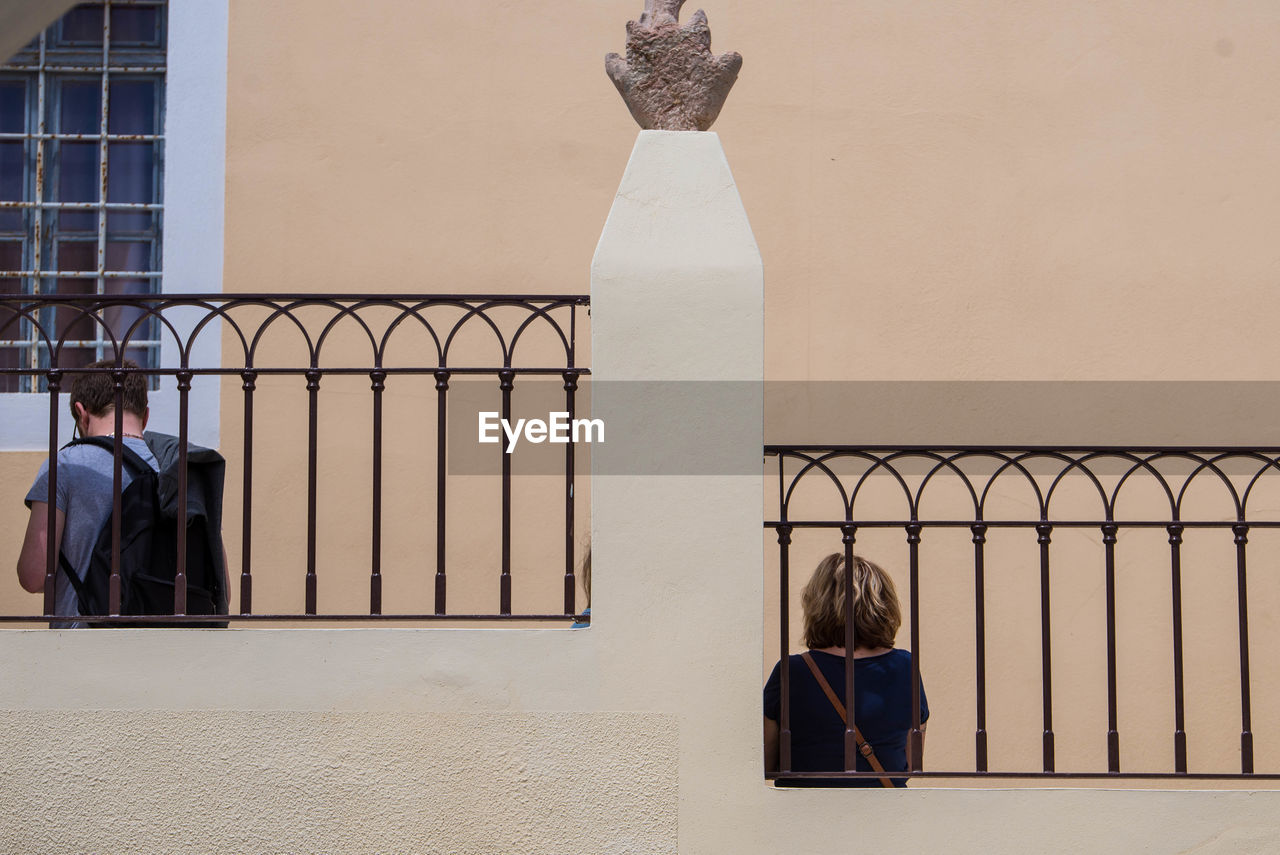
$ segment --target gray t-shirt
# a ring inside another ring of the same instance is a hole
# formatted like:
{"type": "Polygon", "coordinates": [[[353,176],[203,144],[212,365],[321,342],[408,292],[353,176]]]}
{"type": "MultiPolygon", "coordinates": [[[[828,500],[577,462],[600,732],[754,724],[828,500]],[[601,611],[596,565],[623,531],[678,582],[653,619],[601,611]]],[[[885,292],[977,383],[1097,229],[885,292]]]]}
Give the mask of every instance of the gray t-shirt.
{"type": "MultiPolygon", "coordinates": [[[[102,528],[110,518],[113,502],[113,454],[100,446],[76,445],[59,450],[56,506],[66,514],[61,549],[82,580],[102,528]]],[[[80,615],[75,589],[61,571],[55,577],[55,605],[57,613],[63,615],[80,615]]],[[[27,504],[48,501],[48,461],[44,461],[25,499],[27,504]]],[[[142,439],[126,437],[124,443],[154,469],[159,469],[157,460],[142,439]]],[[[122,490],[132,480],[127,464],[122,470],[122,490]]],[[[85,626],[83,622],[52,622],[53,627],[70,627],[85,626]]]]}

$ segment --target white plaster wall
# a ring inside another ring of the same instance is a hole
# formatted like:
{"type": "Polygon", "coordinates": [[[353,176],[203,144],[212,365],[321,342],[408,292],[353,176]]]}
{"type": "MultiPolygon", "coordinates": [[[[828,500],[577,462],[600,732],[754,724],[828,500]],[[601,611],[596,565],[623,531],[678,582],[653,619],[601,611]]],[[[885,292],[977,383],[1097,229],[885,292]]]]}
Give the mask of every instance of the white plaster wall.
{"type": "MultiPolygon", "coordinates": [[[[228,0],[173,0],[170,5],[165,142],[164,293],[169,294],[219,294],[223,291],[224,219],[226,152],[228,0]]],[[[208,447],[218,448],[220,388],[216,378],[200,377],[194,379],[189,397],[189,428],[192,441],[208,447]]],[[[216,321],[204,328],[191,346],[187,364],[200,367],[221,365],[221,323],[216,321]]],[[[151,399],[151,419],[160,430],[177,434],[179,395],[170,380],[151,399]]],[[[160,353],[163,367],[179,367],[181,353],[167,336],[160,353]]],[[[174,313],[175,326],[187,337],[202,312],[174,313]]],[[[270,290],[264,282],[258,289],[270,290]]]]}
{"type": "Polygon", "coordinates": [[[714,133],[641,131],[592,262],[593,416],[644,420],[647,409],[676,408],[686,414],[682,441],[731,464],[718,475],[632,475],[617,460],[660,457],[670,443],[658,436],[625,448],[597,448],[593,454],[593,599],[593,616],[602,630],[630,641],[631,655],[616,662],[630,673],[633,703],[676,711],[680,717],[680,852],[739,851],[754,844],[744,825],[752,798],[761,796],[759,652],[761,646],[762,560],[758,471],[763,435],[762,401],[742,401],[734,412],[686,408],[682,382],[729,384],[763,380],[763,266],[720,141],[714,133]],[[608,384],[630,381],[666,381],[638,403],[608,384]]]}
{"type": "Polygon", "coordinates": [[[0,634],[6,666],[0,689],[0,751],[8,773],[0,797],[0,852],[280,852],[584,853],[675,852],[679,717],[615,696],[620,687],[597,657],[603,632],[562,630],[242,630],[17,631],[0,634]]]}
{"type": "MultiPolygon", "coordinates": [[[[0,852],[134,852],[819,853],[1270,853],[1280,839],[1280,794],[1269,792],[1189,792],[911,789],[895,791],[773,790],[762,780],[759,712],[763,585],[758,478],[617,475],[595,478],[593,626],[587,630],[313,629],[10,631],[0,633],[0,744],[7,779],[0,791],[0,852]]],[[[687,379],[702,366],[711,378],[738,380],[758,370],[761,272],[718,141],[713,135],[642,135],[610,220],[696,268],[699,240],[726,251],[714,267],[682,275],[652,261],[656,255],[614,252],[607,232],[595,259],[595,376],[687,379]],[[680,181],[691,204],[713,210],[728,234],[664,211],[657,198],[626,190],[640,181],[680,181]],[[682,328],[695,331],[716,323],[716,335],[671,338],[667,321],[678,309],[682,328]]],[[[758,412],[743,412],[744,431],[706,434],[759,464],[758,412]]]]}

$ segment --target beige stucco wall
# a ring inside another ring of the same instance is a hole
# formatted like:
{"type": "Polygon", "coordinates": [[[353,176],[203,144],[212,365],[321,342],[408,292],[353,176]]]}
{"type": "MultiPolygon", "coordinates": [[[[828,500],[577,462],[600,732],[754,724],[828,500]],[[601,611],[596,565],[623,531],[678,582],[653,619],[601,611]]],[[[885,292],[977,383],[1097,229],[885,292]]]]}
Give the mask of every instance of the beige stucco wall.
{"type": "MultiPolygon", "coordinates": [[[[1276,220],[1274,130],[1280,99],[1268,85],[1280,63],[1272,38],[1280,11],[1264,0],[1228,4],[1037,2],[1018,5],[972,0],[926,9],[872,3],[750,2],[707,6],[716,50],[740,50],[745,66],[718,124],[771,275],[766,295],[766,374],[776,380],[1270,380],[1277,259],[1268,225],[1276,220]]],[[[477,10],[384,1],[355,10],[321,3],[300,20],[289,4],[232,3],[226,288],[577,291],[585,286],[584,267],[634,126],[602,69],[602,53],[622,48],[624,20],[638,14],[638,3],[541,3],[477,10]]],[[[1018,418],[1018,396],[998,393],[974,414],[964,389],[900,403],[887,432],[860,415],[858,428],[878,441],[960,441],[1028,441],[1038,421],[1018,418]],[[1014,425],[995,438],[982,427],[1014,425]]],[[[1270,420],[1245,418],[1247,431],[1205,416],[1217,403],[1144,420],[1144,410],[1101,409],[1127,441],[1152,441],[1142,431],[1199,417],[1197,428],[1159,441],[1196,441],[1260,442],[1270,420]]],[[[770,439],[834,438],[850,414],[804,397],[769,412],[770,439]]],[[[1069,442],[1117,441],[1095,418],[1074,421],[1069,442]]],[[[1030,410],[1043,411],[1047,396],[1031,397],[1030,410]]]]}
{"type": "MultiPolygon", "coordinates": [[[[969,0],[940,6],[756,1],[706,6],[718,49],[744,53],[744,71],[717,126],[766,266],[764,376],[887,380],[1274,379],[1276,176],[1280,12],[1270,2],[1113,4],[969,0]]],[[[53,794],[84,793],[74,828],[55,810],[0,835],[4,851],[84,851],[122,791],[146,794],[141,828],[154,835],[177,824],[192,792],[228,813],[200,825],[210,845],[268,852],[313,838],[345,851],[827,851],[839,835],[857,840],[858,851],[1268,852],[1278,835],[1274,794],[1029,791],[808,792],[767,790],[760,777],[757,740],[764,579],[715,562],[711,542],[682,544],[697,559],[646,578],[597,576],[595,625],[589,632],[430,630],[4,633],[3,752],[26,776],[3,796],[7,816],[29,816],[53,794]],[[167,761],[173,741],[209,732],[215,771],[167,761]],[[151,727],[166,736],[148,748],[126,733],[151,727]],[[444,812],[478,818],[446,833],[444,812]],[[468,762],[445,765],[476,742],[468,762]],[[732,647],[732,666],[711,654],[732,647]]],[[[530,4],[484,7],[404,2],[279,4],[231,2],[225,290],[566,292],[586,289],[589,261],[635,132],[600,65],[639,3],[530,4]]],[[[946,416],[920,403],[913,439],[945,439],[946,416]]],[[[38,457],[4,455],[0,475],[20,493],[38,457]]],[[[784,429],[841,422],[799,405],[784,429]]],[[[234,384],[224,394],[224,437],[238,429],[234,384]]],[[[110,841],[139,840],[112,825],[110,841]]],[[[21,530],[5,517],[5,544],[21,530]]]]}
{"type": "MultiPolygon", "coordinates": [[[[718,124],[771,273],[767,335],[769,376],[877,379],[1266,378],[1275,253],[1268,226],[1276,217],[1274,131],[1280,96],[1268,85],[1280,61],[1272,36],[1280,13],[1272,3],[1007,3],[967,0],[940,8],[823,2],[706,4],[717,49],[743,52],[744,69],[718,124]]],[[[385,1],[355,9],[321,3],[299,17],[289,4],[232,3],[227,282],[231,290],[250,287],[378,289],[441,282],[467,289],[575,290],[585,285],[584,260],[590,253],[633,128],[601,66],[603,52],[622,49],[622,23],[639,12],[629,3],[529,4],[483,10],[385,1]]]]}
{"type": "Polygon", "coordinates": [[[769,290],[770,375],[909,379],[1117,379],[1271,377],[1264,349],[1276,258],[1268,226],[1276,217],[1274,131],[1278,97],[1261,83],[1275,72],[1277,8],[1263,1],[1211,6],[1189,2],[1104,4],[1035,2],[1016,6],[986,1],[947,4],[946,8],[827,3],[725,9],[720,39],[757,59],[741,95],[718,129],[733,144],[734,161],[771,270],[787,274],[789,287],[769,290]],[[806,307],[788,308],[798,291],[806,307]]]}

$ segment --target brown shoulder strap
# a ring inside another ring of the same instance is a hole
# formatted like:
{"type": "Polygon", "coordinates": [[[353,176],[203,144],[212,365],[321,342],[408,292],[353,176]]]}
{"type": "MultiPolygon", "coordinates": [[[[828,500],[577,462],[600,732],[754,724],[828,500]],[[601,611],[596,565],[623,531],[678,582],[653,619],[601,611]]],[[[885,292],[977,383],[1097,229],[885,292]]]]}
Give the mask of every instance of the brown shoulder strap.
{"type": "MultiPolygon", "coordinates": [[[[831,686],[814,661],[809,652],[805,652],[801,656],[826,696],[838,713],[842,721],[848,725],[849,721],[845,706],[841,702],[831,686]]],[[[888,777],[884,776],[885,770],[874,753],[872,746],[863,738],[856,725],[851,725],[854,735],[858,750],[867,760],[874,771],[883,774],[879,779],[883,786],[891,788],[895,786],[888,777]]]]}

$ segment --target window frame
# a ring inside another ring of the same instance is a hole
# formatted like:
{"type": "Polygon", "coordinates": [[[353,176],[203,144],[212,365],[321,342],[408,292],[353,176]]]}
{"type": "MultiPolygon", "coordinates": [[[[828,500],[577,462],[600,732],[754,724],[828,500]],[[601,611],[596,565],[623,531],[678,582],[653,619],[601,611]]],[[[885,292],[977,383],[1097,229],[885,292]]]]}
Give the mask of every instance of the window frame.
{"type": "MultiPolygon", "coordinates": [[[[228,0],[180,1],[168,5],[168,52],[166,62],[164,126],[163,222],[160,251],[163,257],[163,294],[222,293],[225,180],[228,0]]],[[[48,394],[0,393],[0,451],[44,451],[48,449],[48,394]]],[[[188,401],[191,441],[216,449],[219,439],[219,383],[207,377],[194,382],[188,401]]],[[[151,418],[156,425],[177,424],[179,397],[171,381],[150,395],[151,418]]],[[[189,353],[190,364],[220,364],[220,327],[216,322],[203,330],[189,353]]],[[[164,368],[179,367],[180,356],[172,335],[164,334],[160,348],[159,365],[164,368]]],[[[59,417],[59,444],[71,440],[71,419],[59,417]]],[[[178,315],[178,332],[188,334],[198,312],[188,324],[178,315]]]]}

